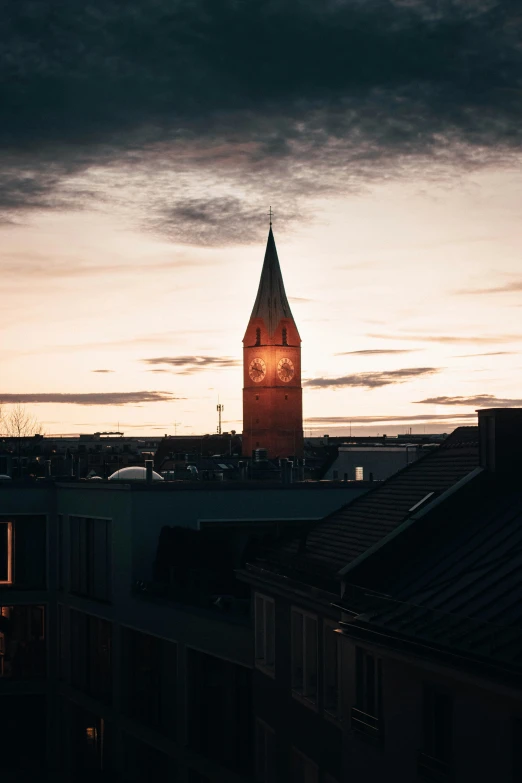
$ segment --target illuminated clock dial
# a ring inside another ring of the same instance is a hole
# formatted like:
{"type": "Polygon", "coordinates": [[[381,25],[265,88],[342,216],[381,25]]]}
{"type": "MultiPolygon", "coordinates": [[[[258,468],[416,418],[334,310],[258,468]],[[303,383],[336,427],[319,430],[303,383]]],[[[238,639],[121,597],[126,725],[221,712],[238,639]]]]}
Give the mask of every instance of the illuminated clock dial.
{"type": "Polygon", "coordinates": [[[265,378],[266,372],[266,365],[263,359],[258,357],[252,360],[249,366],[249,375],[252,380],[257,383],[261,382],[265,378]]]}
{"type": "Polygon", "coordinates": [[[292,362],[289,358],[283,358],[279,360],[277,367],[277,373],[280,380],[284,382],[288,382],[294,377],[295,371],[294,366],[292,362]]]}

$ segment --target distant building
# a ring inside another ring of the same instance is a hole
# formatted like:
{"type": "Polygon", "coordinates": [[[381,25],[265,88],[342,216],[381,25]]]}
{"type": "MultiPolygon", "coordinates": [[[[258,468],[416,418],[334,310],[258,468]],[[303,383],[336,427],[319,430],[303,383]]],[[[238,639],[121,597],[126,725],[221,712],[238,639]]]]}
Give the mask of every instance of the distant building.
{"type": "Polygon", "coordinates": [[[256,448],[266,449],[269,459],[294,457],[300,459],[303,455],[303,426],[301,372],[301,339],[287,299],[271,225],[257,295],[243,341],[244,384],[243,395],[243,457],[251,458],[256,448]]]}
{"type": "Polygon", "coordinates": [[[425,453],[427,449],[437,448],[436,444],[421,445],[415,444],[404,444],[387,440],[362,445],[350,444],[339,446],[336,459],[325,472],[323,478],[327,480],[376,480],[381,481],[386,479],[394,473],[416,460],[425,453]]]}

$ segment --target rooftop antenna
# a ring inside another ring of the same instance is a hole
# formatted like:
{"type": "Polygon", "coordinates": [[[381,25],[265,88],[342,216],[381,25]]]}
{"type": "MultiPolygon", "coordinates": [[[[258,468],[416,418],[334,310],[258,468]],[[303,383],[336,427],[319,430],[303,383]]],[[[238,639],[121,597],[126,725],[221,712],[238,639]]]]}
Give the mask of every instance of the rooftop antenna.
{"type": "Polygon", "coordinates": [[[174,421],[176,422],[173,422],[175,432],[174,433],[175,438],[177,435],[177,426],[180,425],[180,422],[174,421]]]}
{"type": "MultiPolygon", "coordinates": [[[[218,413],[218,421],[217,434],[221,435],[222,433],[222,413],[224,410],[224,405],[218,402],[216,409],[218,413]]],[[[218,399],[219,401],[219,396],[218,399]]]]}

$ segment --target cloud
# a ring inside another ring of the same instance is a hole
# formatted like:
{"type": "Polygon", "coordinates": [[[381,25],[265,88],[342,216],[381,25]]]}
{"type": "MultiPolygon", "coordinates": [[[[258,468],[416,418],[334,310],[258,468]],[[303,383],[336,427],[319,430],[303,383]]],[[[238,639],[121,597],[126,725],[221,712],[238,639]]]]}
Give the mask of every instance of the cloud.
{"type": "Polygon", "coordinates": [[[452,406],[472,406],[476,408],[516,407],[522,406],[522,399],[498,398],[494,395],[482,394],[468,397],[460,396],[443,396],[428,398],[422,400],[414,401],[414,404],[426,404],[452,406]]]}
{"type": "Polygon", "coordinates": [[[486,288],[466,289],[462,289],[456,292],[459,294],[472,294],[470,295],[481,294],[508,293],[522,292],[522,279],[509,281],[503,285],[494,287],[486,288]]]}
{"type": "Polygon", "coordinates": [[[438,368],[408,368],[399,370],[376,372],[367,372],[335,378],[316,378],[307,380],[304,385],[313,388],[328,388],[361,387],[371,389],[393,384],[403,383],[410,380],[420,377],[435,374],[441,370],[438,368]]]}
{"type": "MultiPolygon", "coordinates": [[[[223,357],[203,356],[187,355],[189,356],[169,357],[157,357],[140,360],[144,363],[151,365],[168,365],[172,367],[180,368],[176,374],[193,374],[206,369],[217,369],[234,367],[240,365],[240,360],[230,357],[223,357]]],[[[151,370],[158,372],[170,372],[164,368],[159,370],[151,370]]]]}
{"type": "Polygon", "coordinates": [[[114,373],[114,370],[104,369],[95,369],[97,370],[93,370],[90,372],[97,373],[114,373]]]}
{"type": "Polygon", "coordinates": [[[343,352],[338,353],[334,354],[335,356],[356,355],[376,355],[397,354],[401,354],[414,352],[420,349],[365,349],[367,350],[362,350],[343,352]]]}
{"type": "Polygon", "coordinates": [[[412,333],[394,334],[368,334],[367,336],[372,338],[434,343],[449,344],[458,344],[462,343],[467,344],[471,343],[482,344],[500,344],[510,342],[522,342],[522,334],[477,335],[472,336],[460,335],[432,335],[413,332],[412,333]]]}
{"type": "Polygon", "coordinates": [[[292,297],[288,297],[290,302],[293,303],[310,303],[314,301],[314,300],[310,298],[300,297],[294,297],[290,296],[292,297]]]}
{"type": "Polygon", "coordinates": [[[473,353],[475,354],[458,355],[454,358],[466,358],[475,357],[487,356],[510,355],[515,355],[519,352],[513,351],[495,351],[495,352],[473,353]]]}
{"type": "Polygon", "coordinates": [[[0,402],[7,404],[19,403],[34,404],[71,404],[88,406],[95,405],[105,405],[118,406],[156,402],[163,402],[184,399],[183,397],[175,397],[171,392],[155,391],[138,391],[140,392],[72,393],[42,393],[16,394],[10,393],[0,394],[0,402]]]}
{"type": "Polygon", "coordinates": [[[307,418],[305,424],[314,423],[319,424],[348,425],[353,424],[405,422],[443,421],[476,419],[476,413],[461,413],[463,414],[423,415],[406,415],[374,416],[327,417],[315,417],[307,418]]]}
{"type": "Polygon", "coordinates": [[[4,77],[0,88],[1,126],[0,210],[6,223],[24,220],[27,212],[98,207],[136,211],[144,228],[184,242],[203,244],[258,240],[270,194],[278,193],[281,208],[276,210],[278,229],[307,218],[315,197],[360,189],[362,184],[391,176],[426,175],[473,169],[496,161],[504,165],[521,152],[522,124],[521,18],[516,4],[498,0],[456,0],[434,4],[431,0],[327,0],[321,3],[300,0],[254,3],[218,0],[184,3],[179,0],[92,0],[88,3],[23,2],[11,3],[0,30],[0,65],[4,77]]]}

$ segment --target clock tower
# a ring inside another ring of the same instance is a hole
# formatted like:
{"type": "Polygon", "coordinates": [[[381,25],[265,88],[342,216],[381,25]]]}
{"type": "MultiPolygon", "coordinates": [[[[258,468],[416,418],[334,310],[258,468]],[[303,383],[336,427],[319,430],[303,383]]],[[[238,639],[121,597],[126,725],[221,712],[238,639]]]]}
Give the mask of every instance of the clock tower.
{"type": "Polygon", "coordinates": [[[266,448],[269,458],[303,457],[302,389],[301,382],[301,339],[290,309],[284,286],[271,224],[257,296],[244,338],[243,441],[243,456],[250,457],[256,448],[266,448]]]}

